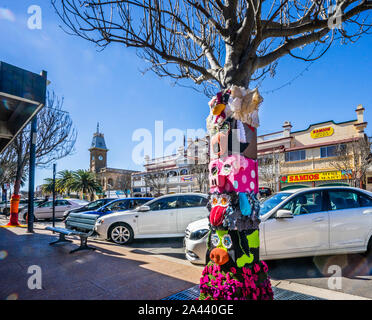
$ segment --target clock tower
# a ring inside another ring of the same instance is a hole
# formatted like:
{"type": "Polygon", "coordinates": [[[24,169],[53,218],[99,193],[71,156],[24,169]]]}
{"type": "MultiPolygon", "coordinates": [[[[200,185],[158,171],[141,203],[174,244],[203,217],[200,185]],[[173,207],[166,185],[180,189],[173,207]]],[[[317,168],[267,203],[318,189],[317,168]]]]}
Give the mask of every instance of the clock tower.
{"type": "Polygon", "coordinates": [[[94,133],[92,141],[91,148],[89,149],[90,153],[90,171],[98,173],[100,169],[107,167],[107,152],[108,150],[106,146],[104,138],[104,134],[99,132],[99,123],[97,123],[97,129],[96,133],[94,133]]]}

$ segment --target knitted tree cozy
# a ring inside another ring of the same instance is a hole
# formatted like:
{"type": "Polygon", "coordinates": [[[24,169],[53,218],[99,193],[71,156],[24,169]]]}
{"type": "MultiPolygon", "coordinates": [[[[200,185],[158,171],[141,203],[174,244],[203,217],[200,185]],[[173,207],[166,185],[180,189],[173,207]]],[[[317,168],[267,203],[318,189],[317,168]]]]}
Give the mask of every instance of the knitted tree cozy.
{"type": "Polygon", "coordinates": [[[262,100],[257,90],[251,90],[233,86],[230,89],[220,92],[209,102],[210,114],[207,119],[207,126],[210,136],[211,161],[209,165],[210,193],[210,200],[208,204],[210,229],[207,243],[210,260],[204,269],[200,281],[200,300],[273,300],[273,293],[266,263],[259,260],[259,216],[260,204],[257,198],[258,189],[257,146],[258,108],[262,100]]]}

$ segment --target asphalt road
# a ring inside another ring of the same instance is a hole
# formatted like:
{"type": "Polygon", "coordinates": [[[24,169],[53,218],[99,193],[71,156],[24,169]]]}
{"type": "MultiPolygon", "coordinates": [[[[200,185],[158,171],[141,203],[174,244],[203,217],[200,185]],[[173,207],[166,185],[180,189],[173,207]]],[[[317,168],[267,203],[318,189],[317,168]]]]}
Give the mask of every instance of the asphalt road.
{"type": "MultiPolygon", "coordinates": [[[[372,299],[372,253],[369,257],[359,254],[351,254],[347,255],[323,256],[267,261],[271,278],[277,280],[286,280],[302,284],[327,289],[331,289],[328,282],[335,283],[329,280],[333,273],[328,267],[338,265],[342,271],[342,276],[340,279],[341,289],[337,289],[337,291],[372,299]]],[[[162,255],[178,259],[185,260],[182,238],[170,238],[166,239],[138,239],[133,241],[128,247],[133,248],[132,252],[138,251],[140,253],[146,252],[151,254],[162,255]]],[[[35,228],[43,228],[48,225],[52,225],[52,221],[42,221],[35,223],[35,228]]],[[[6,221],[2,215],[0,218],[0,224],[5,224],[6,221]]],[[[65,226],[61,221],[57,221],[56,226],[65,226]]]]}

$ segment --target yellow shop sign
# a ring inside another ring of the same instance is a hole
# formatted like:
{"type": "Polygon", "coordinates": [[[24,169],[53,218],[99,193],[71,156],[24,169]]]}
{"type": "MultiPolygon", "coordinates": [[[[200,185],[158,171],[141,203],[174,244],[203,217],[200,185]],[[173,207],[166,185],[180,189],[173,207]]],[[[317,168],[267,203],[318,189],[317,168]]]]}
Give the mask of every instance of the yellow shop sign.
{"type": "Polygon", "coordinates": [[[312,130],[310,134],[313,139],[325,137],[333,135],[334,131],[333,127],[329,126],[330,127],[326,127],[312,130]]]}
{"type": "Polygon", "coordinates": [[[343,171],[338,171],[322,172],[318,173],[300,174],[295,174],[281,177],[281,182],[283,183],[294,183],[310,181],[319,181],[336,180],[340,180],[344,179],[351,178],[352,172],[351,170],[341,170],[343,171]]]}

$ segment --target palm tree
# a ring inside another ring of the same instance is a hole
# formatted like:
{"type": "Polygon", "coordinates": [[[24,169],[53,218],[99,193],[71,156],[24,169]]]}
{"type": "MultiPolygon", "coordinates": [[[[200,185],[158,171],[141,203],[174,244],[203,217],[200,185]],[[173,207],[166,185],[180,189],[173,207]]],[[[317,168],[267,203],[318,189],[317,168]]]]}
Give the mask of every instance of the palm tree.
{"type": "Polygon", "coordinates": [[[73,171],[68,170],[64,170],[59,172],[58,173],[58,177],[56,180],[56,189],[60,190],[63,194],[65,192],[69,196],[71,191],[72,191],[71,185],[74,179],[73,171]]]}
{"type": "MultiPolygon", "coordinates": [[[[53,192],[53,179],[51,178],[45,178],[44,180],[45,182],[41,187],[43,193],[46,194],[52,194],[53,192]]],[[[60,191],[57,186],[58,181],[56,178],[56,183],[55,188],[57,193],[61,192],[60,191]]]]}
{"type": "Polygon", "coordinates": [[[72,172],[72,177],[73,175],[70,185],[70,189],[71,191],[82,192],[83,196],[83,199],[86,193],[92,194],[95,192],[101,192],[101,186],[96,179],[96,177],[94,173],[88,170],[84,170],[80,169],[79,170],[72,172]]]}

